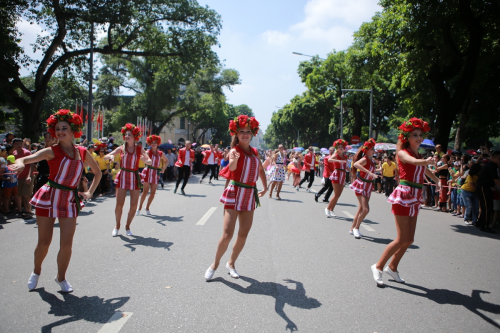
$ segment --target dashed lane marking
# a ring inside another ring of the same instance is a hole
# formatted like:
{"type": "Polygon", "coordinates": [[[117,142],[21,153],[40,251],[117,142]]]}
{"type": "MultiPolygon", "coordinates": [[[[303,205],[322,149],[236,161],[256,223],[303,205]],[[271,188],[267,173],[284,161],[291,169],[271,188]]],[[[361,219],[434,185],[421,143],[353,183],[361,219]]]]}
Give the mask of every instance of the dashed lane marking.
{"type": "Polygon", "coordinates": [[[218,208],[216,207],[211,207],[203,216],[196,224],[197,225],[203,225],[207,222],[210,217],[215,211],[218,208]]]}
{"type": "Polygon", "coordinates": [[[350,218],[354,218],[354,217],[350,212],[346,211],[342,211],[346,216],[350,218]]]}
{"type": "Polygon", "coordinates": [[[118,333],[124,325],[133,314],[132,312],[124,312],[118,311],[113,314],[113,315],[108,321],[98,332],[99,333],[118,333]]]}
{"type": "MultiPolygon", "coordinates": [[[[373,231],[373,232],[376,230],[371,227],[362,223],[361,224],[361,228],[362,226],[365,230],[369,231],[373,231]]],[[[342,211],[346,216],[350,218],[354,218],[354,217],[350,212],[346,211],[342,211]]]]}

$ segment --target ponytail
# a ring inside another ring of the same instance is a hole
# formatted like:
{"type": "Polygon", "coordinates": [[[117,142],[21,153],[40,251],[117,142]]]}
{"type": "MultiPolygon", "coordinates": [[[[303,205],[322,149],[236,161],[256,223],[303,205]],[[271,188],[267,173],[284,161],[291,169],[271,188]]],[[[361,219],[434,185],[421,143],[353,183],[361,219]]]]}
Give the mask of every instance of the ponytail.
{"type": "Polygon", "coordinates": [[[354,166],[355,163],[365,156],[365,155],[361,149],[359,149],[357,153],[354,156],[351,165],[351,184],[357,177],[357,171],[355,167],[354,166]]]}

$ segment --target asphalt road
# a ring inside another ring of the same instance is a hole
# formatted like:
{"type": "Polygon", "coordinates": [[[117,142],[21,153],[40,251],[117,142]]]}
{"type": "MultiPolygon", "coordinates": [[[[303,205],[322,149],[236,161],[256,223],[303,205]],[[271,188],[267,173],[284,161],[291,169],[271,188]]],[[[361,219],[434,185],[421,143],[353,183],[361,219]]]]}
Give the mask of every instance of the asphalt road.
{"type": "MultiPolygon", "coordinates": [[[[198,183],[198,176],[192,176],[184,196],[173,194],[172,183],[159,190],[151,209],[154,216],[136,216],[132,225],[133,237],[124,236],[123,224],[120,237],[111,237],[114,221],[114,198],[106,197],[87,205],[78,221],[71,264],[66,276],[76,290],[71,294],[61,294],[54,280],[59,236],[56,232],[36,290],[29,293],[26,284],[32,270],[33,252],[37,238],[36,223],[13,219],[0,223],[0,332],[176,332],[282,332],[295,330],[310,332],[498,332],[500,328],[500,236],[481,232],[449,214],[423,210],[419,217],[415,241],[401,262],[399,270],[408,283],[402,285],[389,281],[385,275],[386,288],[377,288],[369,267],[377,261],[384,248],[396,235],[394,220],[384,195],[372,194],[370,212],[360,231],[366,236],[358,241],[347,233],[357,208],[357,200],[352,191],[346,188],[335,211],[338,218],[325,218],[325,203],[314,203],[313,193],[296,192],[287,182],[280,201],[264,198],[256,211],[252,230],[236,266],[241,278],[237,280],[230,278],[224,266],[229,256],[227,252],[212,282],[205,282],[203,274],[212,261],[221,234],[223,209],[218,200],[223,190],[224,181],[215,181],[213,186],[198,183]],[[107,324],[113,315],[121,319],[107,324]]],[[[313,190],[320,190],[318,179],[313,190]]]]}

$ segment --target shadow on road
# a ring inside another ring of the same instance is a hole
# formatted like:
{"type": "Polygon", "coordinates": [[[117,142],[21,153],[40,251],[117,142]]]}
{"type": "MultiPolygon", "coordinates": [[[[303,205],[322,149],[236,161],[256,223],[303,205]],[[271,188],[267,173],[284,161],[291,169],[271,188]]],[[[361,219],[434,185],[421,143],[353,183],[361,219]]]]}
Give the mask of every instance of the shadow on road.
{"type": "Polygon", "coordinates": [[[97,296],[86,296],[78,297],[71,294],[61,293],[64,300],[59,299],[57,296],[48,292],[43,288],[39,288],[34,291],[38,292],[42,300],[48,303],[51,307],[48,313],[58,317],[68,317],[44,326],[40,329],[42,333],[52,332],[53,328],[72,322],[80,320],[105,324],[117,310],[123,306],[131,297],[124,297],[114,298],[106,300],[97,296]]]}
{"type": "MultiPolygon", "coordinates": [[[[393,241],[393,239],[385,238],[377,238],[364,235],[363,236],[361,239],[369,241],[374,243],[385,244],[387,245],[393,241]]],[[[419,246],[413,244],[408,247],[411,249],[419,249],[419,246]]]]}
{"type": "Polygon", "coordinates": [[[136,249],[135,246],[145,246],[157,248],[162,248],[166,249],[170,251],[170,247],[174,244],[171,242],[160,241],[159,239],[150,237],[133,236],[129,236],[132,238],[128,238],[122,235],[119,235],[120,239],[128,243],[123,246],[130,248],[133,253],[136,249]]]}
{"type": "Polygon", "coordinates": [[[200,195],[190,194],[186,194],[183,196],[190,197],[206,197],[206,195],[200,195]]]}
{"type": "Polygon", "coordinates": [[[497,233],[495,234],[484,232],[473,226],[459,225],[451,225],[453,231],[461,233],[468,234],[481,237],[485,237],[493,239],[497,239],[500,240],[500,235],[497,229],[497,233]]]}
{"type": "Polygon", "coordinates": [[[341,203],[337,202],[336,206],[337,205],[342,206],[347,206],[356,207],[358,206],[353,204],[341,203]]]}
{"type": "Polygon", "coordinates": [[[387,287],[401,291],[413,295],[424,297],[439,304],[461,305],[467,309],[480,317],[484,320],[499,329],[500,325],[477,310],[489,312],[495,314],[500,314],[500,305],[487,302],[483,300],[480,295],[481,293],[485,293],[489,294],[491,292],[479,290],[472,290],[471,296],[462,294],[455,291],[444,289],[428,289],[424,287],[406,283],[405,286],[416,289],[418,290],[413,290],[392,286],[394,285],[385,285],[387,287]]]}
{"type": "Polygon", "coordinates": [[[157,223],[163,226],[167,226],[166,225],[165,223],[162,223],[166,221],[171,222],[182,222],[183,220],[183,216],[175,217],[167,216],[149,215],[145,215],[145,217],[151,219],[156,220],[156,224],[157,223]]]}
{"type": "Polygon", "coordinates": [[[237,284],[219,277],[211,281],[220,282],[239,292],[247,294],[252,294],[269,296],[275,298],[275,312],[287,322],[285,330],[297,331],[298,329],[295,323],[288,317],[284,311],[285,304],[303,309],[311,309],[320,307],[322,304],[316,299],[306,296],[306,292],[302,283],[294,280],[287,279],[283,280],[287,283],[292,283],[296,285],[295,289],[291,289],[284,285],[273,282],[260,282],[254,279],[242,276],[239,279],[252,284],[247,287],[243,287],[237,284]]]}
{"type": "Polygon", "coordinates": [[[300,200],[296,200],[286,199],[282,198],[281,200],[275,200],[278,201],[291,202],[295,202],[302,203],[304,202],[300,200]]]}

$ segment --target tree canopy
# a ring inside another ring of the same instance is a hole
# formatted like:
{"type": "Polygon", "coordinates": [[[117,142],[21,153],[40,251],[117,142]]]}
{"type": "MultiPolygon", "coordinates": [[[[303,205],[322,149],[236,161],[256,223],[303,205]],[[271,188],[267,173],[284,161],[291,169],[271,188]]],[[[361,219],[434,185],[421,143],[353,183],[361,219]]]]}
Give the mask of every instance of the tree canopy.
{"type": "Polygon", "coordinates": [[[51,79],[57,73],[67,79],[72,77],[82,80],[88,75],[88,61],[87,56],[90,52],[90,40],[91,22],[95,23],[97,32],[106,32],[105,41],[95,47],[94,52],[104,55],[115,55],[127,58],[136,57],[147,58],[168,58],[187,73],[194,73],[205,65],[218,65],[218,59],[211,47],[217,44],[217,37],[221,28],[221,20],[218,14],[207,7],[200,6],[195,0],[183,0],[164,2],[151,0],[123,1],[85,0],[53,1],[49,2],[41,0],[28,1],[22,0],[9,0],[0,12],[2,47],[0,51],[0,101],[4,101],[18,110],[22,116],[22,134],[37,136],[41,129],[40,110],[51,79]],[[42,27],[48,34],[38,36],[34,50],[43,54],[42,60],[30,59],[19,46],[20,34],[15,25],[21,18],[42,27]],[[34,67],[33,75],[34,81],[33,87],[26,86],[20,76],[20,69],[34,67]]]}
{"type": "MultiPolygon", "coordinates": [[[[354,42],[347,50],[338,52],[333,50],[324,61],[316,57],[299,65],[298,74],[308,89],[302,96],[310,95],[316,100],[323,100],[325,120],[318,131],[319,139],[305,136],[300,138],[300,144],[306,146],[317,141],[326,143],[334,140],[340,136],[340,111],[344,117],[344,134],[348,139],[354,134],[366,139],[369,120],[369,94],[361,92],[346,92],[342,94],[340,90],[341,80],[344,89],[374,89],[373,125],[375,138],[380,134],[387,134],[391,128],[398,127],[402,120],[410,116],[422,117],[430,122],[435,142],[447,146],[450,141],[455,141],[455,149],[460,149],[465,141],[475,137],[492,137],[500,135],[500,95],[497,90],[500,83],[500,66],[497,60],[500,55],[500,29],[499,25],[500,5],[499,1],[461,0],[440,1],[426,0],[381,0],[383,10],[375,15],[370,22],[364,23],[354,35],[354,42]],[[340,99],[343,94],[343,110],[340,110],[340,99]]],[[[271,132],[265,135],[266,142],[272,146],[275,141],[294,137],[293,132],[307,132],[307,123],[290,123],[286,112],[280,110],[272,116],[271,132]]],[[[294,105],[299,97],[295,96],[289,104],[294,105]]]]}

